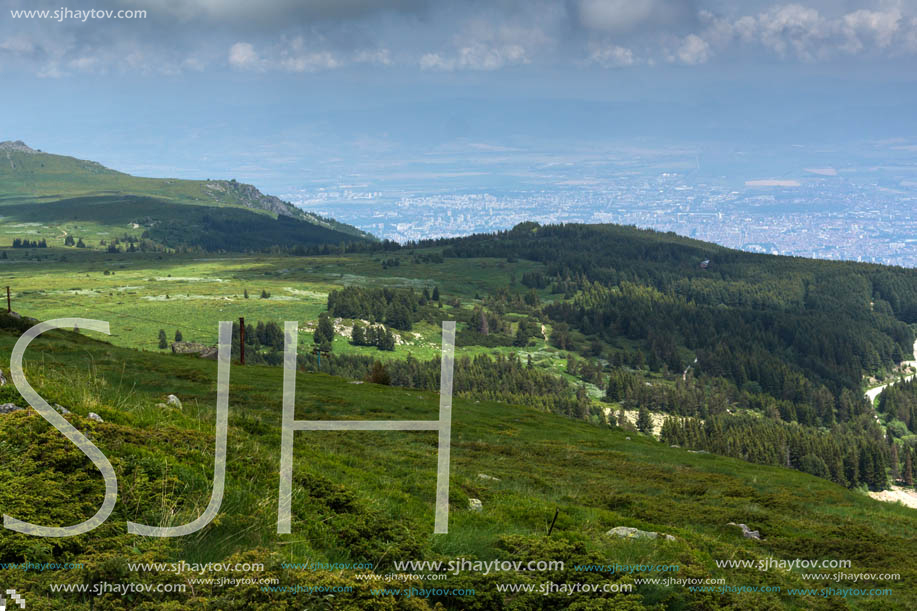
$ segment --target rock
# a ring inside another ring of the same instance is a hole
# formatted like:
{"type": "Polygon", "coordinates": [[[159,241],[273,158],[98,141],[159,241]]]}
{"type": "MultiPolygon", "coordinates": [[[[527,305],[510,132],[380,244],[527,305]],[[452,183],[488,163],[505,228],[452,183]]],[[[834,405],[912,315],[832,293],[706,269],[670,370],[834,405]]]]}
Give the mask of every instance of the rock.
{"type": "Polygon", "coordinates": [[[169,407],[170,406],[165,403],[157,403],[156,406],[157,408],[164,409],[168,409],[169,407]]]}
{"type": "Polygon", "coordinates": [[[751,530],[746,524],[742,523],[737,524],[733,522],[730,522],[726,525],[736,526],[742,529],[743,537],[757,540],[761,540],[760,532],[756,530],[751,530]]]}
{"type": "Polygon", "coordinates": [[[623,526],[618,526],[606,532],[606,536],[613,536],[622,538],[633,539],[645,538],[654,539],[662,537],[669,541],[674,541],[675,537],[668,534],[664,534],[652,531],[643,531],[636,528],[623,526]]]}
{"type": "Polygon", "coordinates": [[[182,408],[182,404],[178,397],[173,394],[169,394],[167,398],[167,405],[180,409],[182,408]]]}
{"type": "Polygon", "coordinates": [[[13,403],[5,403],[0,405],[0,414],[7,414],[18,411],[25,409],[13,403]]]}
{"type": "Polygon", "coordinates": [[[90,412],[88,415],[88,418],[97,422],[104,422],[104,421],[99,415],[94,412],[90,412]]]}
{"type": "Polygon", "coordinates": [[[630,436],[626,436],[625,439],[627,440],[631,440],[631,437],[630,436]]]}
{"type": "Polygon", "coordinates": [[[212,359],[218,359],[218,348],[214,346],[206,346],[199,354],[199,358],[212,359]]]}
{"type": "Polygon", "coordinates": [[[486,480],[497,481],[501,481],[500,479],[483,473],[478,473],[478,478],[486,480]]]}
{"type": "Polygon", "coordinates": [[[483,505],[481,500],[474,498],[469,498],[469,509],[475,512],[479,512],[483,510],[483,505]]]}
{"type": "Polygon", "coordinates": [[[680,445],[676,444],[672,444],[671,446],[670,444],[670,448],[680,448],[680,445]]]}
{"type": "Polygon", "coordinates": [[[3,373],[2,369],[0,369],[0,386],[4,386],[7,382],[7,381],[3,373]]]}
{"type": "Polygon", "coordinates": [[[694,454],[707,454],[710,452],[703,450],[687,450],[687,452],[694,454]]]}
{"type": "Polygon", "coordinates": [[[361,380],[357,380],[359,381],[350,381],[347,383],[352,384],[359,385],[365,383],[361,380]]]}
{"type": "Polygon", "coordinates": [[[21,319],[21,315],[17,312],[13,311],[10,311],[9,314],[12,318],[19,319],[21,319]]]}
{"type": "Polygon", "coordinates": [[[204,344],[194,342],[176,341],[171,344],[171,349],[174,354],[198,354],[203,358],[215,358],[218,351],[217,347],[208,346],[204,344]]]}
{"type": "Polygon", "coordinates": [[[62,415],[67,415],[71,413],[68,409],[64,407],[59,404],[55,403],[53,406],[56,411],[62,415]]]}

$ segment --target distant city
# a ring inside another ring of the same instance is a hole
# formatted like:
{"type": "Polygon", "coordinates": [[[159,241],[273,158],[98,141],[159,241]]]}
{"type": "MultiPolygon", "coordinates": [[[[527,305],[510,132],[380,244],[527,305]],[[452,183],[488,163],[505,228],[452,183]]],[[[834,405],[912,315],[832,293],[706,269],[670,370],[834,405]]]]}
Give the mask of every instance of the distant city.
{"type": "Polygon", "coordinates": [[[747,251],[828,259],[862,261],[917,267],[917,182],[886,175],[846,176],[831,168],[805,170],[801,178],[747,180],[737,185],[723,179],[699,180],[688,172],[637,173],[617,176],[607,181],[590,180],[543,189],[499,189],[465,192],[423,192],[350,186],[302,189],[283,196],[295,204],[357,226],[380,237],[400,241],[503,230],[528,219],[546,223],[584,222],[625,224],[666,231],[747,251]]]}

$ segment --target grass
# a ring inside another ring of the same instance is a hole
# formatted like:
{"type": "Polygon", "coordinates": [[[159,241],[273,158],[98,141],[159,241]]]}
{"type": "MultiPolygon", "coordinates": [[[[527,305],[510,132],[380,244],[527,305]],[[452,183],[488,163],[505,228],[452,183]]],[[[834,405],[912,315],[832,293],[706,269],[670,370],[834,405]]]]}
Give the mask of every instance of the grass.
{"type": "MultiPolygon", "coordinates": [[[[216,364],[206,360],[130,350],[69,332],[54,332],[35,340],[26,357],[27,376],[42,396],[72,409],[71,422],[90,435],[112,461],[119,478],[119,505],[104,527],[71,539],[36,539],[6,531],[0,533],[1,561],[85,562],[84,571],[4,572],[4,586],[25,592],[31,608],[67,609],[172,608],[299,608],[309,604],[332,608],[431,608],[435,602],[451,609],[641,608],[912,608],[917,602],[914,511],[882,503],[803,473],[671,448],[652,440],[515,406],[458,400],[453,409],[450,534],[432,535],[437,438],[430,432],[311,432],[295,434],[292,535],[276,535],[282,370],[278,368],[232,366],[226,495],[218,519],[197,534],[177,539],[146,539],[126,535],[124,521],[171,525],[191,520],[206,504],[211,490],[216,364]],[[282,584],[348,584],[355,591],[332,598],[262,592],[256,587],[199,587],[195,595],[78,596],[49,593],[50,582],[181,581],[174,573],[129,573],[127,561],[214,561],[255,557],[282,584]],[[479,595],[425,599],[373,596],[356,571],[298,571],[281,568],[281,562],[372,562],[378,575],[391,572],[395,560],[462,558],[561,559],[569,563],[563,571],[483,575],[469,571],[445,581],[424,581],[426,587],[473,587],[479,595]],[[614,598],[590,595],[497,595],[497,583],[632,583],[632,576],[574,572],[574,563],[679,564],[679,577],[725,578],[727,584],[781,586],[781,594],[699,594],[674,586],[637,586],[635,593],[614,598]],[[857,587],[892,587],[894,597],[823,598],[787,595],[787,588],[854,587],[822,580],[804,581],[798,571],[718,570],[714,559],[849,558],[854,573],[901,573],[900,581],[860,583],[857,587]],[[620,525],[671,533],[675,542],[631,542],[607,537],[605,531],[620,525]],[[744,522],[763,533],[764,541],[743,539],[727,522],[744,522]],[[182,398],[182,409],[156,407],[170,392],[182,398]],[[482,499],[484,511],[470,512],[467,498],[482,499]],[[556,508],[560,515],[550,538],[545,533],[556,508]],[[101,414],[104,424],[85,419],[89,410],[101,414]]],[[[73,523],[92,514],[101,498],[102,482],[93,466],[31,409],[0,417],[0,510],[39,523],[73,523]]],[[[297,386],[297,419],[435,419],[438,399],[435,393],[359,384],[320,374],[300,374],[297,386]]],[[[18,334],[0,333],[0,350],[9,353],[18,334]]],[[[16,399],[5,386],[4,400],[16,399]]]]}

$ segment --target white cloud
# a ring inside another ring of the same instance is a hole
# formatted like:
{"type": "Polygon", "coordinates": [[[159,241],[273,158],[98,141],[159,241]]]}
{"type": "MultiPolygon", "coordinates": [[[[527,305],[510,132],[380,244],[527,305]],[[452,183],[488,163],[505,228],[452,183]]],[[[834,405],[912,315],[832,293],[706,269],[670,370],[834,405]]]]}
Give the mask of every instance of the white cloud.
{"type": "Polygon", "coordinates": [[[675,61],[687,65],[694,65],[706,63],[710,57],[711,52],[709,44],[705,40],[694,34],[690,34],[684,38],[675,52],[674,56],[670,57],[670,61],[675,61]]]}
{"type": "Polygon", "coordinates": [[[608,68],[633,66],[636,62],[634,54],[631,49],[612,44],[601,46],[595,46],[590,54],[589,61],[608,68]]]}
{"type": "Polygon", "coordinates": [[[719,17],[707,11],[701,11],[700,18],[705,27],[697,34],[714,49],[722,50],[731,45],[758,46],[783,59],[810,62],[822,61],[845,55],[866,54],[891,56],[917,52],[917,20],[905,18],[897,7],[884,10],[857,10],[834,17],[830,17],[809,6],[798,4],[784,4],[771,7],[757,14],[731,18],[719,17]]]}
{"type": "Polygon", "coordinates": [[[647,26],[665,26],[693,20],[696,14],[693,0],[578,0],[575,5],[580,24],[587,29],[616,33],[625,33],[647,26]]]}
{"type": "Polygon", "coordinates": [[[256,70],[261,69],[262,65],[261,60],[251,43],[245,42],[237,42],[230,47],[228,58],[229,65],[234,68],[244,70],[256,70]]]}

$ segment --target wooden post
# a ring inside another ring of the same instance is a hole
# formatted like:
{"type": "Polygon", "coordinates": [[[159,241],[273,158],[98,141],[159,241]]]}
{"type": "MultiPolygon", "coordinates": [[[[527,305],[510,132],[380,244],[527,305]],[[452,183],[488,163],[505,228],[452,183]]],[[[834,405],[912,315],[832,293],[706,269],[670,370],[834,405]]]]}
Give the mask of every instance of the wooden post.
{"type": "Polygon", "coordinates": [[[240,353],[241,365],[245,365],[245,342],[244,344],[245,336],[245,324],[244,317],[239,317],[240,325],[240,353]]]}
{"type": "Polygon", "coordinates": [[[6,286],[7,299],[8,309],[8,313],[12,312],[11,311],[11,309],[10,286],[6,286]]]}
{"type": "Polygon", "coordinates": [[[559,514],[559,509],[556,509],[553,519],[548,530],[547,535],[550,536],[552,532],[559,514]]]}

